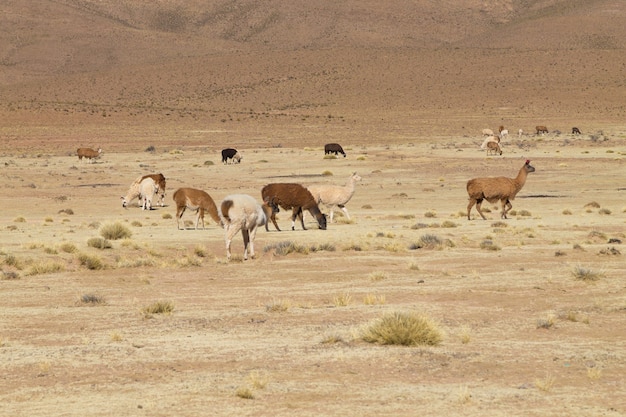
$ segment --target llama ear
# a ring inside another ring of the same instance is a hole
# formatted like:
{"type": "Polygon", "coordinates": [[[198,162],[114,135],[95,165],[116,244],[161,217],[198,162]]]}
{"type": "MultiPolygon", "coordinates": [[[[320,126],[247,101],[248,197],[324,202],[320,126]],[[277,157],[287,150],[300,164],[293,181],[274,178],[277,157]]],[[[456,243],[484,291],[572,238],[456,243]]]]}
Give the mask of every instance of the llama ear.
{"type": "Polygon", "coordinates": [[[528,165],[530,164],[530,160],[526,160],[525,164],[528,165]]]}

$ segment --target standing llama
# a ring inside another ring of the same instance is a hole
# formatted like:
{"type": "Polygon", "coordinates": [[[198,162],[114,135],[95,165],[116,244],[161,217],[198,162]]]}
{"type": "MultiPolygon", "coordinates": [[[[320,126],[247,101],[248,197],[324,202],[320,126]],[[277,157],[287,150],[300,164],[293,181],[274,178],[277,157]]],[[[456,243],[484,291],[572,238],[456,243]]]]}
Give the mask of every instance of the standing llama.
{"type": "Polygon", "coordinates": [[[225,197],[220,206],[220,217],[224,227],[227,259],[231,259],[231,251],[230,249],[233,238],[240,230],[243,236],[244,248],[243,260],[248,260],[248,250],[251,258],[255,258],[254,247],[254,241],[258,227],[265,225],[267,221],[267,208],[258,203],[253,197],[245,194],[235,194],[225,197]]]}
{"type": "MultiPolygon", "coordinates": [[[[327,225],[326,216],[320,211],[317,203],[311,194],[306,188],[299,184],[293,183],[271,183],[262,188],[262,200],[271,206],[279,206],[285,209],[292,209],[292,230],[295,230],[295,219],[299,217],[303,230],[306,230],[303,217],[303,210],[308,210],[316,219],[320,229],[326,230],[327,225]]],[[[276,222],[274,210],[271,215],[270,219],[278,231],[281,231],[276,222]]],[[[267,223],[266,230],[268,230],[267,223]]]]}
{"type": "Polygon", "coordinates": [[[154,180],[157,187],[157,194],[160,206],[164,208],[164,200],[166,184],[166,180],[164,176],[160,173],[156,174],[150,174],[137,177],[130,186],[127,192],[126,196],[121,197],[122,199],[122,206],[127,207],[135,198],[139,198],[140,194],[140,185],[143,180],[147,178],[151,178],[154,180]]]}
{"type": "Polygon", "coordinates": [[[345,214],[348,220],[351,220],[347,209],[345,206],[351,199],[355,191],[355,184],[362,179],[355,171],[350,176],[345,186],[341,186],[324,184],[315,184],[307,187],[313,196],[314,200],[319,204],[323,204],[330,208],[330,222],[333,223],[334,211],[335,206],[341,209],[345,214]]]}
{"type": "Polygon", "coordinates": [[[468,216],[468,220],[470,220],[470,212],[475,203],[478,212],[484,220],[486,219],[481,210],[481,205],[483,200],[493,203],[499,200],[502,206],[501,219],[507,219],[506,213],[512,208],[511,200],[513,200],[517,194],[522,188],[526,181],[528,173],[534,172],[535,168],[530,165],[530,161],[528,159],[520,170],[516,178],[498,177],[477,178],[469,180],[466,187],[469,197],[469,203],[467,208],[468,216]]]}
{"type": "Polygon", "coordinates": [[[204,217],[205,211],[208,212],[211,217],[216,223],[221,224],[217,208],[214,201],[209,194],[201,190],[190,188],[180,188],[174,192],[173,197],[177,207],[176,216],[178,229],[180,229],[180,221],[187,208],[197,213],[195,225],[195,229],[198,229],[199,220],[202,220],[202,228],[205,229],[204,217]]]}

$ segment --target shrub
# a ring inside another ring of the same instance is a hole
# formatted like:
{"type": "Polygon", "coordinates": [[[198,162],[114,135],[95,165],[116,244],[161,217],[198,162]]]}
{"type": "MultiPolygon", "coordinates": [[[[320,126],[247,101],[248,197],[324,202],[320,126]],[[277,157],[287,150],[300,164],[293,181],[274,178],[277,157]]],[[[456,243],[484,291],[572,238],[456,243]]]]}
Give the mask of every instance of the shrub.
{"type": "Polygon", "coordinates": [[[573,276],[574,274],[575,279],[585,281],[596,281],[600,279],[604,275],[600,272],[596,272],[591,270],[592,269],[585,268],[581,266],[576,266],[573,271],[573,276]]]}
{"type": "Polygon", "coordinates": [[[26,275],[38,275],[58,272],[62,271],[66,268],[62,264],[55,262],[48,261],[50,262],[44,262],[32,264],[28,271],[26,275]]]}
{"type": "Polygon", "coordinates": [[[72,243],[67,242],[60,245],[60,250],[66,253],[74,253],[77,251],[77,247],[72,243]]]}
{"type": "Polygon", "coordinates": [[[421,236],[418,242],[414,243],[409,246],[409,249],[413,250],[423,248],[429,248],[431,249],[441,247],[443,246],[443,242],[438,236],[431,234],[427,234],[421,236]]]}
{"type": "Polygon", "coordinates": [[[275,255],[287,255],[291,253],[309,254],[309,248],[305,246],[297,244],[293,242],[289,241],[283,241],[275,244],[264,246],[264,252],[268,252],[273,251],[275,255]]]}
{"type": "Polygon", "coordinates": [[[483,249],[485,249],[495,251],[501,250],[501,248],[497,245],[492,242],[494,241],[488,240],[483,240],[480,244],[480,248],[483,249]]]}
{"type": "Polygon", "coordinates": [[[156,302],[144,307],[142,310],[145,316],[150,316],[156,314],[170,314],[174,310],[174,306],[171,302],[167,301],[158,301],[156,302]]]}
{"type": "Polygon", "coordinates": [[[132,236],[132,232],[128,228],[122,224],[118,222],[104,225],[100,228],[100,234],[103,238],[111,240],[116,240],[120,239],[129,238],[132,236]]]}
{"type": "Polygon", "coordinates": [[[99,249],[108,249],[113,248],[111,244],[108,240],[103,238],[94,237],[89,239],[88,238],[87,244],[90,248],[91,247],[99,249]]]}
{"type": "Polygon", "coordinates": [[[105,268],[103,261],[97,256],[89,255],[84,253],[78,255],[78,259],[80,264],[88,269],[93,270],[100,270],[105,268]]]}
{"type": "Polygon", "coordinates": [[[386,314],[369,324],[361,333],[361,339],[370,343],[377,343],[385,345],[402,345],[406,346],[425,345],[439,345],[443,338],[442,333],[434,322],[424,315],[413,312],[394,312],[386,314]]]}
{"type": "Polygon", "coordinates": [[[80,298],[80,303],[84,304],[95,305],[105,304],[105,299],[101,296],[96,295],[92,294],[83,294],[80,298]]]}

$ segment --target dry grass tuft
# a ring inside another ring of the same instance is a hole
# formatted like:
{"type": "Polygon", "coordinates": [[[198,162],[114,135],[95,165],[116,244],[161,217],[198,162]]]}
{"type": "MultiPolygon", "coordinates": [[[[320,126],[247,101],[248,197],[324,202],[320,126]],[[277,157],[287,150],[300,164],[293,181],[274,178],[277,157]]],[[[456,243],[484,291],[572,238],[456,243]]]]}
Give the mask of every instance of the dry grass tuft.
{"type": "Polygon", "coordinates": [[[599,208],[601,207],[600,204],[594,201],[593,201],[584,205],[584,208],[599,208]]]}
{"type": "Polygon", "coordinates": [[[345,293],[338,295],[333,298],[333,303],[335,307],[344,307],[349,305],[352,299],[352,295],[345,293]]]}
{"type": "Polygon", "coordinates": [[[418,242],[412,243],[409,247],[410,250],[425,248],[431,249],[442,248],[444,242],[438,236],[431,234],[426,234],[421,236],[418,242]]]}
{"type": "Polygon", "coordinates": [[[389,277],[383,272],[373,272],[368,275],[370,280],[375,282],[377,281],[381,281],[386,279],[389,277]]]}
{"type": "Polygon", "coordinates": [[[252,389],[246,386],[242,386],[237,388],[236,392],[236,396],[243,399],[254,399],[255,397],[253,392],[252,389]]]}
{"type": "Polygon", "coordinates": [[[576,266],[573,271],[573,276],[574,274],[575,279],[583,281],[596,281],[605,276],[602,272],[595,272],[589,268],[585,268],[581,266],[576,266]]]}
{"type": "Polygon", "coordinates": [[[144,307],[141,311],[147,317],[157,314],[171,314],[174,309],[174,305],[169,301],[158,301],[144,307]]]}
{"type": "Polygon", "coordinates": [[[85,266],[87,269],[94,270],[100,270],[105,269],[105,265],[101,258],[97,256],[82,253],[77,256],[77,258],[81,266],[85,266]]]}
{"type": "Polygon", "coordinates": [[[92,294],[84,294],[79,298],[79,303],[85,305],[101,305],[106,304],[104,297],[98,295],[92,294]]]}
{"type": "Polygon", "coordinates": [[[377,343],[385,345],[401,345],[405,346],[426,345],[436,346],[440,344],[443,339],[443,335],[437,324],[425,315],[413,312],[393,312],[384,315],[371,323],[363,329],[360,336],[362,340],[371,343],[377,343]]]}
{"type": "Polygon", "coordinates": [[[100,228],[100,234],[103,238],[111,240],[115,240],[129,238],[132,236],[132,232],[124,225],[118,222],[113,223],[109,223],[104,225],[100,228]]]}
{"type": "Polygon", "coordinates": [[[268,303],[265,307],[267,312],[285,312],[289,310],[291,308],[292,304],[290,300],[284,300],[286,299],[278,300],[273,299],[272,301],[268,303]]]}
{"type": "Polygon", "coordinates": [[[99,249],[108,249],[112,248],[112,245],[107,239],[103,238],[94,237],[89,239],[88,238],[87,244],[90,248],[91,247],[99,249]]]}
{"type": "Polygon", "coordinates": [[[292,253],[309,254],[309,248],[291,241],[283,241],[274,244],[268,245],[264,247],[264,252],[268,252],[273,251],[274,255],[280,255],[284,256],[292,253]]]}
{"type": "Polygon", "coordinates": [[[555,382],[556,382],[556,378],[549,373],[547,373],[545,377],[542,379],[539,378],[535,379],[535,383],[534,384],[536,388],[544,392],[550,392],[554,386],[555,382]]]}
{"type": "Polygon", "coordinates": [[[382,305],[386,303],[386,297],[383,295],[377,295],[369,293],[364,296],[363,303],[366,305],[382,305]]]}
{"type": "Polygon", "coordinates": [[[52,261],[47,261],[43,262],[39,262],[35,263],[30,266],[26,275],[32,276],[36,275],[40,275],[53,273],[60,272],[65,270],[65,266],[60,263],[52,261]]]}

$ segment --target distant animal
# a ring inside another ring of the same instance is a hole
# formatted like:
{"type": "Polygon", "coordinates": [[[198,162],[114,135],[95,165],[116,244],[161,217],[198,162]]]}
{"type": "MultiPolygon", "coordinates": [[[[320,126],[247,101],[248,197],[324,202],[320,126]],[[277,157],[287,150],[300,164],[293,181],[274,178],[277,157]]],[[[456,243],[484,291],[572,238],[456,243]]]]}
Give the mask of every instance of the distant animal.
{"type": "Polygon", "coordinates": [[[500,139],[503,139],[509,135],[509,133],[508,129],[505,129],[501,130],[499,135],[500,139]]]}
{"type": "Polygon", "coordinates": [[[518,131],[518,135],[520,138],[523,134],[523,129],[520,128],[518,131]]]}
{"type": "Polygon", "coordinates": [[[494,154],[498,155],[502,155],[502,151],[498,142],[490,141],[491,142],[487,142],[487,155],[494,154]]]}
{"type": "Polygon", "coordinates": [[[82,161],[83,158],[85,158],[91,162],[95,162],[95,159],[99,158],[102,152],[102,149],[100,148],[96,151],[91,148],[78,148],[76,152],[78,157],[79,161],[82,161]]]}
{"type": "Polygon", "coordinates": [[[538,125],[537,127],[536,125],[536,134],[539,135],[539,134],[548,133],[548,130],[546,126],[542,126],[538,125]]]}
{"type": "Polygon", "coordinates": [[[513,200],[517,194],[522,188],[526,181],[528,173],[535,172],[535,168],[530,165],[530,161],[528,159],[518,173],[517,178],[497,177],[477,178],[469,180],[466,187],[469,197],[469,203],[467,207],[468,217],[469,221],[471,209],[475,204],[478,212],[484,220],[486,219],[481,210],[481,205],[483,200],[493,203],[499,200],[502,206],[501,219],[507,219],[506,213],[512,208],[511,200],[513,200]]]}
{"type": "Polygon", "coordinates": [[[191,188],[180,188],[174,192],[173,199],[176,204],[177,211],[176,212],[177,226],[180,230],[180,221],[184,212],[188,209],[197,213],[195,224],[196,231],[198,228],[199,221],[202,220],[202,228],[205,228],[204,218],[205,212],[208,212],[211,217],[216,223],[221,224],[221,223],[216,204],[209,194],[202,190],[191,188]]]}
{"type": "Polygon", "coordinates": [[[346,158],[346,154],[340,144],[336,143],[328,143],[330,144],[326,144],[324,148],[325,154],[330,154],[334,153],[337,156],[340,152],[346,158]]]}
{"type": "Polygon", "coordinates": [[[489,129],[483,129],[482,131],[482,135],[485,136],[494,136],[494,134],[493,130],[489,129]]]}
{"type": "Polygon", "coordinates": [[[575,127],[573,127],[572,130],[572,134],[581,134],[581,132],[579,128],[575,127]]]}
{"type": "Polygon", "coordinates": [[[122,199],[122,206],[127,207],[135,198],[139,198],[140,194],[139,185],[145,178],[151,178],[155,181],[157,188],[156,194],[157,194],[160,205],[162,208],[164,205],[164,200],[166,184],[166,180],[164,176],[160,173],[156,174],[150,174],[137,177],[130,186],[128,191],[125,197],[121,197],[122,199]]]}
{"type": "Polygon", "coordinates": [[[227,259],[231,259],[231,244],[234,237],[240,230],[242,234],[244,245],[244,260],[248,259],[248,250],[252,259],[255,257],[254,248],[254,244],[257,228],[266,224],[267,220],[266,210],[251,196],[244,194],[234,194],[225,197],[220,206],[220,217],[224,227],[227,259]]]}
{"type": "MultiPolygon", "coordinates": [[[[311,215],[316,218],[320,229],[326,230],[327,225],[326,216],[321,213],[317,203],[309,191],[303,185],[292,183],[272,183],[264,186],[261,193],[263,201],[271,205],[279,206],[287,210],[292,208],[292,230],[295,230],[295,220],[297,216],[300,219],[303,230],[306,230],[303,217],[303,210],[308,210],[311,215]]],[[[275,218],[275,213],[272,213],[270,219],[275,226],[276,230],[280,231],[275,218]]],[[[266,230],[269,230],[266,225],[266,230]]]]}
{"type": "Polygon", "coordinates": [[[345,186],[341,186],[325,184],[317,184],[308,186],[307,188],[311,193],[315,201],[319,204],[323,204],[330,208],[330,222],[333,223],[334,209],[335,206],[340,208],[345,214],[348,219],[350,219],[347,208],[345,206],[354,194],[356,182],[360,181],[361,177],[354,171],[350,176],[345,186]]]}
{"type": "Polygon", "coordinates": [[[498,136],[488,136],[490,137],[486,137],[480,147],[482,149],[488,149],[488,144],[491,142],[499,143],[500,141],[500,137],[498,136]]]}
{"type": "Polygon", "coordinates": [[[233,163],[240,163],[240,162],[242,158],[241,154],[235,149],[231,148],[226,148],[221,151],[223,164],[228,164],[229,160],[233,163]]]}

